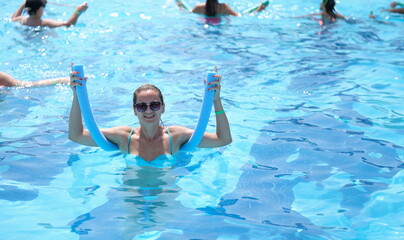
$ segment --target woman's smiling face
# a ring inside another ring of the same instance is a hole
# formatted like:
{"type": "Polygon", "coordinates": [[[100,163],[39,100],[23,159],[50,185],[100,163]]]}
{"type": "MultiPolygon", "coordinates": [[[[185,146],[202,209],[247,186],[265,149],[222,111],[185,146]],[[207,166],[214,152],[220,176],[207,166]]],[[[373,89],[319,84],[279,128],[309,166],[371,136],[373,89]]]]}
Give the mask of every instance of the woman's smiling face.
{"type": "Polygon", "coordinates": [[[160,94],[155,91],[151,90],[143,90],[137,94],[137,97],[136,104],[145,103],[147,104],[147,108],[146,111],[142,112],[138,111],[135,105],[134,108],[134,112],[136,116],[138,116],[140,124],[141,123],[150,123],[159,122],[161,116],[163,112],[164,114],[164,103],[162,103],[159,95],[160,94]],[[151,108],[149,104],[153,102],[160,102],[161,106],[158,110],[154,111],[151,108]]]}

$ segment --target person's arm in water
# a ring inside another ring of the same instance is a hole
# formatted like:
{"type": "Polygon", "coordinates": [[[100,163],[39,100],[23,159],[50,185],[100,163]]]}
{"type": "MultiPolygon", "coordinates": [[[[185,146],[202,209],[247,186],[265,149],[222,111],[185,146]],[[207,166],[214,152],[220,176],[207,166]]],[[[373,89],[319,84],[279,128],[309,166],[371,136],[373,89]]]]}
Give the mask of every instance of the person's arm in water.
{"type": "Polygon", "coordinates": [[[254,14],[259,12],[265,9],[269,4],[269,0],[266,0],[262,2],[256,7],[248,9],[241,13],[244,15],[247,14],[254,14]]]}
{"type": "Polygon", "coordinates": [[[389,9],[384,9],[381,11],[396,13],[404,14],[404,8],[393,8],[389,9]]]}
{"type": "Polygon", "coordinates": [[[44,19],[42,22],[42,26],[46,26],[52,28],[64,26],[70,27],[68,26],[74,25],[76,24],[78,19],[80,15],[88,9],[88,7],[87,3],[82,3],[81,5],[77,6],[75,11],[66,22],[62,22],[50,19],[44,19]]]}
{"type": "Polygon", "coordinates": [[[25,6],[25,0],[24,0],[22,4],[20,6],[13,14],[11,17],[11,21],[19,21],[21,18],[22,13],[25,6]]]}
{"type": "Polygon", "coordinates": [[[35,81],[29,82],[31,81],[22,81],[18,80],[7,74],[3,72],[0,72],[0,86],[9,87],[37,87],[54,85],[59,84],[68,84],[69,82],[69,78],[64,77],[41,80],[35,81]]]}
{"type": "Polygon", "coordinates": [[[348,17],[345,16],[339,13],[336,13],[337,18],[340,18],[345,20],[349,20],[348,17]]]}
{"type": "Polygon", "coordinates": [[[304,18],[316,16],[320,16],[323,14],[321,13],[312,13],[310,14],[309,14],[301,16],[296,16],[292,18],[304,18]]]}
{"type": "Polygon", "coordinates": [[[253,13],[255,13],[259,12],[263,10],[268,6],[269,2],[267,1],[263,2],[262,2],[259,7],[255,10],[254,11],[253,13]]]}

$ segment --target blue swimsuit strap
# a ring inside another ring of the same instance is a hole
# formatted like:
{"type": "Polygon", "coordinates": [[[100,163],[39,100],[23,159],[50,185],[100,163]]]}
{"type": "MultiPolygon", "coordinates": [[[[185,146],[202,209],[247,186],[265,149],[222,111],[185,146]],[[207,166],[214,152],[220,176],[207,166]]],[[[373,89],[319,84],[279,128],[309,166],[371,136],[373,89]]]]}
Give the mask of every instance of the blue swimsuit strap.
{"type": "Polygon", "coordinates": [[[167,132],[168,136],[169,136],[170,146],[170,154],[173,155],[173,147],[172,138],[168,127],[166,128],[167,132]]]}
{"type": "Polygon", "coordinates": [[[132,134],[134,130],[134,128],[132,128],[128,137],[128,155],[130,152],[130,139],[132,134]]]}
{"type": "MultiPolygon", "coordinates": [[[[173,154],[173,150],[172,146],[173,146],[172,142],[172,138],[168,127],[166,128],[167,132],[168,136],[169,136],[170,146],[170,152],[171,156],[173,154]]],[[[130,152],[130,139],[132,134],[134,130],[134,128],[132,128],[128,137],[128,155],[130,152]]]]}

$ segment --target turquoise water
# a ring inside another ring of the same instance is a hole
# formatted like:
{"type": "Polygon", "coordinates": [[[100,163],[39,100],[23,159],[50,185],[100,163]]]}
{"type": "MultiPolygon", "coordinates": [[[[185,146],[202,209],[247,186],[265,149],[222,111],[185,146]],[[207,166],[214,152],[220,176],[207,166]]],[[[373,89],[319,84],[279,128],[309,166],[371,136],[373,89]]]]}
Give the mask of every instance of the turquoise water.
{"type": "MultiPolygon", "coordinates": [[[[233,144],[219,149],[198,149],[190,153],[177,155],[177,164],[170,167],[144,166],[127,169],[122,155],[72,143],[67,138],[68,118],[72,96],[69,86],[57,86],[27,89],[8,88],[0,89],[0,239],[299,239],[402,239],[404,235],[403,215],[404,209],[403,77],[404,23],[402,17],[379,12],[388,3],[384,1],[339,1],[337,9],[354,20],[347,22],[342,21],[322,27],[314,20],[289,18],[317,10],[320,1],[272,1],[267,10],[259,15],[225,19],[217,26],[205,25],[198,16],[179,12],[172,1],[110,1],[89,1],[90,7],[74,28],[31,31],[9,22],[9,17],[20,3],[9,1],[1,1],[0,30],[0,70],[22,80],[33,80],[68,75],[71,61],[85,65],[89,80],[88,89],[93,111],[99,125],[105,127],[120,125],[138,126],[131,108],[131,94],[141,83],[150,82],[162,88],[167,107],[162,119],[166,125],[180,124],[193,128],[198,117],[202,96],[202,79],[216,65],[223,76],[222,99],[231,124],[233,144]],[[367,19],[371,10],[386,24],[367,19]]],[[[66,18],[80,2],[53,2],[69,6],[52,5],[51,0],[46,9],[47,18],[66,18]]],[[[254,5],[252,1],[240,0],[228,4],[240,11],[254,5]]],[[[207,130],[214,131],[213,120],[207,130]]],[[[197,1],[187,1],[191,6],[197,1]]]]}

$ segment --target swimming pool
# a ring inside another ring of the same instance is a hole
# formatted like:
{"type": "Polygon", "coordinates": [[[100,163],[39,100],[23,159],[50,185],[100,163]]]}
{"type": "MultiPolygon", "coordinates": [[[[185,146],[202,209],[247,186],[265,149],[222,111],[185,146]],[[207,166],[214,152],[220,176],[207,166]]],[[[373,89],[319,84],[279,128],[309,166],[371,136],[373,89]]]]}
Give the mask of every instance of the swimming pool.
{"type": "MultiPolygon", "coordinates": [[[[216,26],[206,25],[196,16],[179,12],[173,1],[126,1],[123,9],[122,1],[89,1],[90,8],[80,18],[76,28],[36,31],[29,31],[9,22],[8,18],[20,3],[1,1],[0,48],[0,70],[22,80],[31,80],[68,75],[71,60],[84,65],[89,79],[88,89],[94,114],[100,126],[137,125],[131,109],[131,94],[141,83],[150,82],[162,88],[167,107],[163,120],[166,125],[178,124],[193,127],[197,119],[202,98],[202,80],[215,64],[223,76],[223,102],[231,124],[233,144],[217,149],[199,149],[177,157],[177,163],[173,168],[142,167],[127,170],[122,155],[75,144],[67,139],[68,118],[72,96],[70,88],[66,86],[25,89],[0,89],[0,209],[0,239],[309,239],[402,239],[404,235],[403,214],[404,107],[403,22],[398,19],[390,22],[390,15],[378,12],[387,3],[383,1],[341,1],[337,6],[342,13],[356,18],[349,23],[341,21],[324,27],[312,20],[288,18],[311,12],[318,8],[318,1],[272,1],[267,10],[260,15],[229,19],[216,26]],[[367,18],[371,9],[390,24],[381,24],[367,18]]],[[[48,17],[57,18],[64,13],[69,16],[73,7],[48,4],[46,11],[48,17]]],[[[240,11],[254,5],[251,1],[242,0],[229,4],[240,11]]],[[[82,2],[59,1],[55,3],[75,6],[82,2]]],[[[207,129],[214,129],[212,121],[207,129]]]]}

